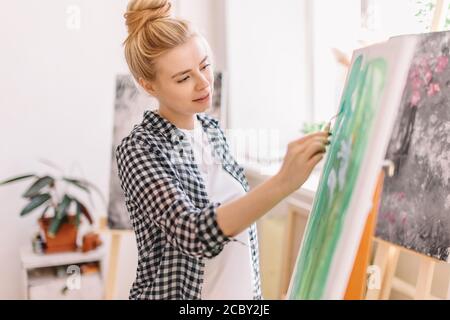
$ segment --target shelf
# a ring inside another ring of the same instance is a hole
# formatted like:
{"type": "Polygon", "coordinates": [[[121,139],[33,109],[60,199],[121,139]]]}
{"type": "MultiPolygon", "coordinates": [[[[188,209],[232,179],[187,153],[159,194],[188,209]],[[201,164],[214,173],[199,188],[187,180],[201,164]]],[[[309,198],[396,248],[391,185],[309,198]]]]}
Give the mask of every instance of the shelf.
{"type": "Polygon", "coordinates": [[[25,269],[39,268],[63,265],[78,264],[97,261],[103,259],[105,251],[104,244],[94,250],[84,253],[80,251],[72,252],[57,253],[47,254],[37,254],[33,252],[31,246],[23,247],[20,253],[21,258],[22,266],[25,269]]]}
{"type": "Polygon", "coordinates": [[[28,288],[28,298],[32,300],[36,299],[41,300],[99,300],[103,298],[103,285],[101,277],[98,273],[81,275],[80,288],[73,290],[68,290],[63,293],[63,289],[67,284],[67,278],[61,278],[57,277],[49,278],[45,278],[40,281],[33,281],[28,288]]]}
{"type": "Polygon", "coordinates": [[[31,246],[26,246],[21,248],[20,253],[23,273],[23,293],[25,299],[96,299],[102,299],[104,294],[103,281],[103,260],[105,256],[105,247],[103,245],[93,250],[83,253],[82,251],[44,254],[37,254],[33,252],[31,246]],[[71,265],[76,265],[81,267],[80,282],[80,287],[73,290],[67,290],[63,291],[72,274],[60,272],[59,268],[65,268],[71,265]],[[83,265],[90,263],[96,263],[95,271],[83,272],[83,265]]]}

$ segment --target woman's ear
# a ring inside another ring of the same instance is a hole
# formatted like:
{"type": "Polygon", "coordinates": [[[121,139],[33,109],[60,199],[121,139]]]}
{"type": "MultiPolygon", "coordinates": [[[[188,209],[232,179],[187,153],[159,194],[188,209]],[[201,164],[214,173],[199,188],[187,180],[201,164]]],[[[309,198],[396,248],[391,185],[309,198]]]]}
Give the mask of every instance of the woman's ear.
{"type": "Polygon", "coordinates": [[[139,83],[142,88],[148,93],[154,97],[157,97],[157,90],[156,90],[154,82],[145,80],[141,77],[140,79],[139,77],[139,83]]]}

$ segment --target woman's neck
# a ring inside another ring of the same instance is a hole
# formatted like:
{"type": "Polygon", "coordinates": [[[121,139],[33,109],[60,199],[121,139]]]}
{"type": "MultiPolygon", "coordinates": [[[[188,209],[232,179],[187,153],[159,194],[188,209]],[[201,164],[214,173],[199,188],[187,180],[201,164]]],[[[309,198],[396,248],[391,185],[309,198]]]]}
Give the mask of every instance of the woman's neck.
{"type": "Polygon", "coordinates": [[[157,110],[158,114],[176,126],[177,128],[182,129],[186,129],[190,130],[194,129],[194,126],[195,114],[183,114],[175,112],[167,108],[163,107],[160,106],[157,110]]]}

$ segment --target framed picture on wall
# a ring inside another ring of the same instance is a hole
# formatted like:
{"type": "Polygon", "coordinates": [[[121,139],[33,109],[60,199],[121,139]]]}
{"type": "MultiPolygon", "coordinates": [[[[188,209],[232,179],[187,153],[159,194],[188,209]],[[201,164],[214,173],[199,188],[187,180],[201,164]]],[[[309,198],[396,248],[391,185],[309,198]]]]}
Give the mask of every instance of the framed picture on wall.
{"type": "Polygon", "coordinates": [[[204,113],[206,113],[212,116],[218,120],[222,128],[227,128],[227,88],[226,84],[227,82],[226,73],[222,71],[214,71],[214,90],[212,100],[212,104],[210,108],[204,113]]]}
{"type": "Polygon", "coordinates": [[[118,170],[115,155],[116,147],[120,144],[121,140],[129,134],[134,126],[142,122],[144,111],[156,108],[158,104],[156,99],[147,94],[137,87],[131,75],[125,74],[116,76],[116,91],[114,109],[114,117],[113,138],[111,152],[111,162],[110,187],[108,209],[108,227],[111,229],[132,229],[125,204],[125,199],[118,176],[118,170]]]}

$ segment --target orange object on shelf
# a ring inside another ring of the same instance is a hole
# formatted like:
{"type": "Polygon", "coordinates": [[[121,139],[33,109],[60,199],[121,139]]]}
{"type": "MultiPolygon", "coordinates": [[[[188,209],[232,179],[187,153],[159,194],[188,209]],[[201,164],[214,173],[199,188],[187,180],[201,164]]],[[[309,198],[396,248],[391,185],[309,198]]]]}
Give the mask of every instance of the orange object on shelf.
{"type": "Polygon", "coordinates": [[[68,222],[62,223],[58,231],[54,237],[50,237],[48,232],[51,224],[51,218],[42,218],[38,220],[38,222],[44,234],[45,238],[45,248],[44,253],[52,253],[72,251],[77,251],[77,246],[76,241],[78,229],[75,223],[75,219],[72,215],[68,217],[68,222]]]}
{"type": "Polygon", "coordinates": [[[82,249],[82,251],[85,252],[96,249],[96,248],[102,244],[99,234],[98,234],[94,232],[90,232],[83,236],[82,249]]]}

